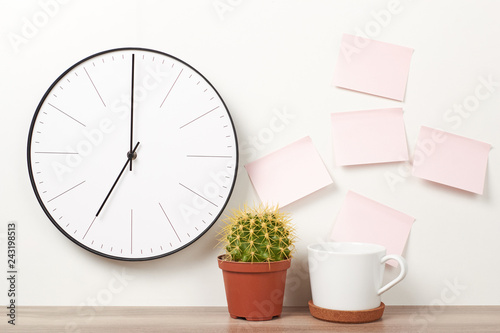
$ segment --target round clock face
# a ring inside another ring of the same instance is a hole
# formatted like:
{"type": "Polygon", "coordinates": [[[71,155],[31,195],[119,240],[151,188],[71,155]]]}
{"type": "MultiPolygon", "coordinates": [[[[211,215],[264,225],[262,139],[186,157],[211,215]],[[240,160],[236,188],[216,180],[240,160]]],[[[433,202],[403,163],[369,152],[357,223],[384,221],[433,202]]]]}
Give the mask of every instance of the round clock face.
{"type": "Polygon", "coordinates": [[[165,53],[146,49],[125,48],[102,52],[87,58],[72,66],[55,81],[45,94],[37,108],[30,129],[28,143],[28,165],[31,182],[38,200],[48,217],[59,230],[74,242],[86,249],[109,258],[125,260],[150,260],[173,253],[191,244],[200,237],[215,223],[229,200],[236,178],[238,155],[237,139],[230,115],[222,99],[212,85],[196,70],[182,61],[165,53]]]}

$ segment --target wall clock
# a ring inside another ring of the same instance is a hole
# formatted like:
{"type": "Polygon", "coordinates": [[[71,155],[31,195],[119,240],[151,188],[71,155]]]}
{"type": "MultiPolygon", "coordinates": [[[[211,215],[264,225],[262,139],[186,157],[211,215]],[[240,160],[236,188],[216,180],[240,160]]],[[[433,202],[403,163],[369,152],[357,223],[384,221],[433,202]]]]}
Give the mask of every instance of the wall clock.
{"type": "Polygon", "coordinates": [[[207,79],[190,65],[168,54],[143,48],[121,48],[101,52],[80,61],[64,72],[49,88],[38,105],[30,127],[27,150],[29,175],[36,197],[47,216],[62,233],[75,243],[92,252],[112,259],[129,260],[149,260],[169,255],[186,247],[202,236],[218,219],[230,198],[236,179],[238,159],[237,137],[231,117],[223,100],[207,79]]]}

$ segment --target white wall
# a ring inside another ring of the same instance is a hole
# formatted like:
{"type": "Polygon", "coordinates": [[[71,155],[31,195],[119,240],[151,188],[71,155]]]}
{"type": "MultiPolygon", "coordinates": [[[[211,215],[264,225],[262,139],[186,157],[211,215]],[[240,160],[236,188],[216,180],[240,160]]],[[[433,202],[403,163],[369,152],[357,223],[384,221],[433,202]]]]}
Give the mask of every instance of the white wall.
{"type": "MultiPolygon", "coordinates": [[[[390,0],[323,1],[317,0],[245,1],[231,0],[163,1],[156,0],[72,1],[51,8],[53,15],[17,47],[9,39],[15,34],[22,37],[22,26],[44,14],[40,3],[52,3],[56,0],[7,1],[0,0],[0,59],[1,193],[0,227],[4,242],[7,221],[16,220],[19,227],[19,305],[226,305],[221,273],[217,266],[216,234],[220,227],[220,222],[193,245],[174,255],[150,262],[129,263],[105,259],[81,249],[61,234],[46,217],[37,202],[29,182],[25,155],[29,125],[37,104],[48,87],[64,70],[82,58],[102,50],[126,46],[148,47],[173,54],[197,68],[213,83],[225,100],[235,121],[241,151],[240,170],[235,190],[228,208],[259,200],[242,165],[307,135],[311,137],[334,180],[334,184],[287,207],[293,215],[300,238],[292,267],[285,302],[289,305],[306,305],[310,295],[306,266],[306,245],[320,239],[330,231],[347,191],[352,190],[416,217],[405,252],[410,269],[407,279],[383,296],[385,304],[500,304],[500,233],[499,124],[500,86],[455,128],[443,118],[445,111],[474,93],[480,77],[490,77],[500,83],[500,19],[500,1],[420,1],[400,0],[399,11],[381,26],[373,16],[388,6],[390,0]],[[409,164],[397,163],[352,167],[334,166],[329,117],[330,112],[403,106],[409,148],[412,153],[421,124],[492,143],[484,195],[475,195],[408,176],[391,188],[385,177],[387,172],[397,173],[409,164]],[[355,33],[366,29],[376,39],[414,48],[405,101],[399,102],[336,88],[330,85],[342,33],[355,33]],[[249,150],[250,144],[272,120],[276,111],[292,115],[284,129],[267,142],[259,142],[254,156],[249,150]],[[225,3],[232,10],[221,13],[214,7],[225,3]]],[[[1,250],[0,266],[4,267],[7,255],[1,250]]],[[[398,273],[391,268],[387,278],[398,273]]],[[[7,289],[3,278],[1,293],[7,289]]],[[[80,315],[92,316],[92,311],[80,315]]]]}

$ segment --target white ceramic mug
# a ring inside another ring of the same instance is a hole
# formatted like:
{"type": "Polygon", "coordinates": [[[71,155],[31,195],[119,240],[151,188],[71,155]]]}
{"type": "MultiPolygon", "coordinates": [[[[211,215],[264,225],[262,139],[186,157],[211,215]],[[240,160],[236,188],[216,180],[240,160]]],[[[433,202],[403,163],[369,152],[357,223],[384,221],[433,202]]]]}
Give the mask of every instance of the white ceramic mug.
{"type": "Polygon", "coordinates": [[[398,255],[386,255],[385,247],[375,244],[348,242],[328,242],[308,245],[308,256],[312,295],[314,305],[322,308],[347,311],[353,311],[373,309],[379,307],[381,303],[381,294],[385,292],[401,281],[406,276],[407,266],[405,259],[398,255]],[[396,278],[382,287],[385,264],[389,259],[394,259],[399,263],[400,273],[396,278]]]}

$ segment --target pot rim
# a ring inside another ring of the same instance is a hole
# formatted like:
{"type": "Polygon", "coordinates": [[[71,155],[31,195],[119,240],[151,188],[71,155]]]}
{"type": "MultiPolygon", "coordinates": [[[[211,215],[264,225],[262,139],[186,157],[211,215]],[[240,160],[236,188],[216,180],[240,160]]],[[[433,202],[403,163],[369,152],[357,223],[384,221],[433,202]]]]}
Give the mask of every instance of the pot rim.
{"type": "Polygon", "coordinates": [[[240,262],[225,260],[226,255],[224,254],[217,257],[218,262],[218,266],[224,271],[256,273],[273,272],[286,270],[290,267],[291,263],[291,258],[284,260],[272,262],[240,262]]]}

